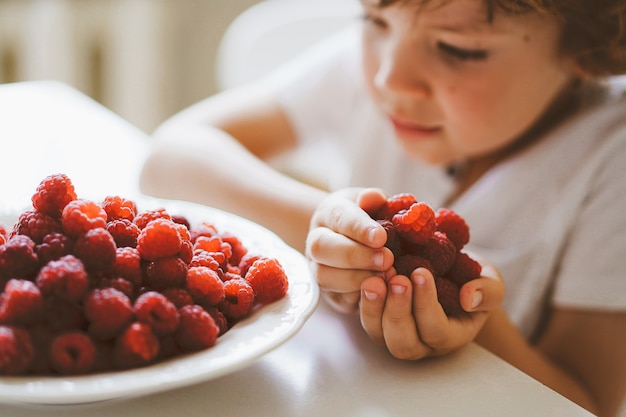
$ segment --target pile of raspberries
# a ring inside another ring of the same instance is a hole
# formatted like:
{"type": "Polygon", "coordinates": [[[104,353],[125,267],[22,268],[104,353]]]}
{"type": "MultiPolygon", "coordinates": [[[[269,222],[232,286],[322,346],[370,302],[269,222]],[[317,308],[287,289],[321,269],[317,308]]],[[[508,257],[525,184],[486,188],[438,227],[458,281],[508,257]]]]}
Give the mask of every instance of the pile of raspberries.
{"type": "Polygon", "coordinates": [[[43,179],[32,197],[32,209],[22,213],[12,229],[0,228],[0,375],[75,375],[136,368],[184,354],[209,348],[240,319],[250,314],[259,306],[274,302],[284,297],[288,289],[288,278],[277,259],[248,252],[238,237],[218,229],[207,220],[192,227],[184,216],[170,214],[164,208],[139,212],[134,201],[117,196],[108,196],[100,203],[78,198],[71,180],[65,174],[54,174],[43,179]]]}
{"type": "Polygon", "coordinates": [[[465,283],[480,276],[482,267],[479,263],[462,250],[469,241],[469,228],[464,219],[451,209],[442,208],[435,213],[429,205],[423,202],[418,202],[413,194],[403,193],[388,197],[385,204],[370,216],[385,228],[387,235],[386,245],[394,255],[394,267],[398,274],[409,276],[417,267],[424,267],[431,271],[435,279],[439,301],[448,316],[455,317],[465,314],[459,302],[459,289],[465,283]]]}

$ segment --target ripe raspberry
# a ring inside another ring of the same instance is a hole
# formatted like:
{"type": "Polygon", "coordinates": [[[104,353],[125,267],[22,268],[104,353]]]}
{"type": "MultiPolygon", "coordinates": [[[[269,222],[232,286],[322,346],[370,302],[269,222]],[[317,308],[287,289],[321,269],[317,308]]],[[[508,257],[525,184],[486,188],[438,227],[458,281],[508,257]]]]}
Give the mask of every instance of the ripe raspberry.
{"type": "Polygon", "coordinates": [[[393,216],[392,221],[397,231],[407,240],[415,244],[425,244],[432,236],[435,230],[434,211],[425,203],[419,202],[414,204],[407,210],[402,210],[393,216]]]}
{"type": "Polygon", "coordinates": [[[426,243],[422,249],[422,253],[425,258],[429,260],[432,266],[434,275],[441,276],[447,273],[452,266],[456,258],[457,250],[454,244],[448,238],[445,233],[435,231],[432,237],[426,243]]]}
{"type": "Polygon", "coordinates": [[[10,279],[6,285],[3,293],[0,294],[0,323],[4,324],[21,325],[29,325],[43,320],[44,304],[42,295],[38,287],[31,281],[24,280],[10,279]]]}
{"type": "Polygon", "coordinates": [[[16,234],[29,236],[36,244],[41,243],[44,237],[48,234],[58,232],[62,232],[61,222],[58,218],[54,218],[44,213],[34,210],[24,212],[20,215],[12,230],[12,234],[16,235],[16,234]]]}
{"type": "Polygon", "coordinates": [[[480,277],[482,270],[482,266],[465,252],[458,252],[456,259],[451,268],[446,275],[446,277],[455,283],[459,288],[469,281],[480,277]]]}
{"type": "Polygon", "coordinates": [[[76,238],[93,228],[106,228],[107,213],[97,203],[87,200],[73,200],[66,205],[61,216],[62,226],[65,233],[71,237],[76,238]]]}
{"type": "Polygon", "coordinates": [[[116,245],[114,240],[110,233],[104,228],[97,227],[89,230],[85,233],[78,237],[75,243],[74,250],[74,255],[82,261],[88,271],[93,272],[111,271],[116,259],[116,245]]]}
{"type": "Polygon", "coordinates": [[[289,284],[286,273],[277,259],[264,257],[256,261],[249,269],[245,276],[246,281],[252,286],[255,294],[255,300],[260,303],[265,304],[274,302],[284,297],[287,293],[289,284]]]}
{"type": "Polygon", "coordinates": [[[225,293],[224,300],[217,306],[229,320],[234,321],[248,314],[252,309],[254,302],[255,295],[252,286],[243,278],[227,280],[224,284],[224,289],[225,293]]]}
{"type": "Polygon", "coordinates": [[[133,220],[134,223],[141,229],[145,228],[149,222],[157,219],[161,219],[172,220],[171,216],[165,209],[161,208],[162,209],[157,209],[144,211],[137,214],[133,220]]]}
{"type": "Polygon", "coordinates": [[[220,268],[220,263],[214,258],[214,254],[203,250],[196,250],[189,264],[189,268],[194,267],[203,266],[216,271],[220,268]]]}
{"type": "Polygon", "coordinates": [[[50,347],[50,363],[53,369],[61,374],[84,374],[89,372],[94,368],[96,357],[96,349],[91,337],[80,331],[70,331],[56,336],[53,340],[50,347]]]}
{"type": "Polygon", "coordinates": [[[470,238],[469,227],[463,218],[451,209],[442,208],[438,210],[435,216],[436,229],[446,234],[448,238],[452,241],[458,250],[462,249],[464,245],[468,243],[470,238]]]}
{"type": "Polygon", "coordinates": [[[123,198],[119,196],[106,196],[102,202],[101,205],[107,214],[107,221],[110,222],[115,220],[124,219],[132,222],[137,214],[137,207],[134,201],[123,198]]]}
{"type": "Polygon", "coordinates": [[[261,258],[261,256],[257,254],[253,254],[249,253],[242,257],[242,258],[239,263],[239,268],[241,277],[245,277],[245,276],[249,269],[254,263],[257,260],[261,258]]]}
{"type": "Polygon", "coordinates": [[[219,329],[212,316],[199,305],[185,306],[179,309],[180,319],[180,323],[175,335],[176,343],[185,351],[190,352],[197,351],[214,346],[217,340],[219,329]]]}
{"type": "Polygon", "coordinates": [[[162,293],[169,300],[179,309],[186,305],[193,305],[194,303],[193,299],[185,289],[179,288],[168,288],[170,289],[163,290],[162,293]]]}
{"type": "Polygon", "coordinates": [[[228,258],[228,262],[232,265],[238,265],[243,257],[247,254],[247,249],[238,237],[230,233],[223,232],[219,235],[221,240],[226,243],[231,247],[231,254],[228,258]]]}
{"type": "Polygon", "coordinates": [[[52,260],[56,260],[64,256],[72,253],[74,246],[74,241],[63,233],[50,233],[43,238],[41,243],[37,245],[35,249],[39,259],[40,265],[44,265],[52,260]]]}
{"type": "Polygon", "coordinates": [[[138,237],[137,243],[137,247],[143,259],[148,260],[154,260],[177,255],[181,247],[181,239],[175,223],[170,220],[160,218],[152,221],[145,226],[141,231],[138,237]]]}
{"type": "Polygon", "coordinates": [[[418,268],[422,267],[427,269],[433,273],[433,268],[430,262],[426,259],[421,256],[417,255],[409,254],[398,256],[394,261],[394,266],[398,274],[410,277],[413,271],[418,268]]]}
{"type": "Polygon", "coordinates": [[[5,226],[1,224],[0,225],[0,245],[5,244],[8,239],[8,233],[5,226]]]}
{"type": "Polygon", "coordinates": [[[218,234],[218,230],[216,226],[206,221],[198,223],[190,229],[192,242],[196,243],[195,242],[199,236],[211,237],[218,234]]]}
{"type": "Polygon", "coordinates": [[[187,271],[186,280],[186,287],[188,292],[193,299],[195,303],[204,306],[209,306],[216,305],[224,299],[225,295],[225,288],[224,284],[217,273],[213,270],[206,267],[192,267],[187,271]]]}
{"type": "Polygon", "coordinates": [[[142,283],[142,271],[141,258],[139,252],[136,248],[128,247],[118,247],[116,250],[116,257],[113,266],[113,274],[117,276],[125,279],[132,283],[133,287],[138,290],[142,283]]]}
{"type": "Polygon", "coordinates": [[[151,291],[143,294],[138,297],[134,304],[133,309],[137,321],[148,324],[157,336],[164,336],[174,333],[179,324],[179,315],[177,307],[163,295],[160,293],[151,291]]]}
{"type": "Polygon", "coordinates": [[[415,203],[417,203],[416,198],[412,194],[406,193],[400,193],[387,198],[387,200],[384,205],[377,210],[371,217],[377,220],[391,220],[395,214],[399,213],[400,211],[407,210],[415,203]]]}
{"type": "Polygon", "coordinates": [[[452,317],[457,317],[463,315],[465,312],[460,305],[459,296],[459,288],[451,281],[441,277],[435,277],[435,281],[437,292],[438,300],[447,316],[452,317]]]}
{"type": "Polygon", "coordinates": [[[198,250],[202,250],[209,253],[214,252],[220,252],[222,247],[222,241],[219,236],[198,236],[194,242],[194,252],[198,250]]]}
{"type": "Polygon", "coordinates": [[[193,243],[189,240],[182,240],[181,244],[181,248],[178,254],[178,255],[185,263],[189,264],[191,261],[193,257],[193,243]]]}
{"type": "Polygon", "coordinates": [[[117,247],[136,247],[138,238],[140,231],[139,227],[134,223],[126,219],[116,219],[118,220],[109,221],[106,226],[106,230],[113,236],[117,247]]]}
{"type": "Polygon", "coordinates": [[[130,299],[134,299],[137,289],[131,282],[126,279],[120,277],[104,276],[99,279],[94,287],[99,289],[110,288],[116,289],[124,294],[130,299]]]}
{"type": "Polygon", "coordinates": [[[15,235],[8,240],[4,245],[0,246],[0,278],[8,279],[13,278],[31,278],[35,276],[39,267],[39,260],[35,250],[35,244],[30,237],[23,235],[15,235]]]}
{"type": "Polygon", "coordinates": [[[0,325],[0,375],[15,375],[22,374],[28,371],[34,360],[35,354],[30,335],[26,330],[18,327],[0,325]]]}
{"type": "Polygon", "coordinates": [[[36,282],[44,296],[54,295],[72,301],[77,302],[81,300],[87,292],[89,283],[88,277],[83,264],[80,260],[72,255],[67,255],[59,259],[52,261],[42,267],[36,279],[36,282]]]}
{"type": "Polygon", "coordinates": [[[131,320],[133,316],[133,312],[131,302],[128,296],[118,290],[111,288],[104,288],[102,289],[95,289],[86,296],[84,303],[84,309],[86,317],[90,323],[89,328],[90,334],[102,340],[107,340],[117,336],[131,320]]]}
{"type": "Polygon", "coordinates": [[[44,178],[37,187],[35,194],[31,198],[33,206],[36,210],[56,218],[60,217],[63,210],[68,203],[78,198],[73,185],[67,174],[54,174],[44,178]]]}
{"type": "Polygon", "coordinates": [[[175,223],[185,226],[185,228],[189,230],[191,229],[191,225],[189,221],[186,216],[178,214],[174,214],[170,216],[175,223]]]}
{"type": "Polygon", "coordinates": [[[215,307],[204,308],[211,316],[214,320],[219,329],[218,337],[222,335],[230,329],[229,325],[228,320],[224,314],[219,308],[215,307]]]}
{"type": "Polygon", "coordinates": [[[158,339],[148,324],[137,322],[133,322],[128,326],[116,340],[114,351],[114,360],[117,367],[121,369],[125,369],[138,367],[146,365],[153,361],[157,356],[160,350],[160,344],[158,339]]]}
{"type": "Polygon", "coordinates": [[[146,287],[156,290],[162,290],[169,288],[181,287],[185,284],[188,268],[186,263],[176,255],[155,260],[148,263],[146,268],[144,278],[142,282],[146,287]]]}
{"type": "Polygon", "coordinates": [[[28,327],[28,332],[31,338],[32,345],[35,351],[32,365],[29,370],[29,373],[38,375],[49,374],[53,372],[50,362],[49,355],[51,344],[55,334],[51,328],[45,324],[40,324],[28,327]]]}
{"type": "Polygon", "coordinates": [[[402,243],[399,234],[396,230],[394,224],[389,220],[376,220],[385,230],[387,234],[387,238],[386,240],[385,247],[389,249],[395,254],[400,253],[402,247],[402,243]]]}

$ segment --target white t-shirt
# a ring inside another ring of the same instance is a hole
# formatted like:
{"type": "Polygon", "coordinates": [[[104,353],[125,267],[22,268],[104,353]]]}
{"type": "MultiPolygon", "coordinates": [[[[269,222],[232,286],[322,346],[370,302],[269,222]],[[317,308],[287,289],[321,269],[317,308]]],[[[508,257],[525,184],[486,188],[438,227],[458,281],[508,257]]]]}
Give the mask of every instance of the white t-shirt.
{"type": "MultiPolygon", "coordinates": [[[[533,334],[548,306],[626,312],[626,99],[623,86],[614,79],[611,94],[605,95],[550,132],[542,139],[487,172],[450,207],[463,216],[471,228],[469,249],[485,256],[499,268],[505,280],[506,294],[504,305],[514,323],[529,337],[533,334]]],[[[407,157],[398,145],[388,121],[380,115],[366,93],[361,81],[358,41],[350,30],[306,54],[302,59],[275,74],[274,83],[280,102],[303,144],[326,140],[331,142],[344,163],[332,186],[372,186],[382,188],[389,195],[408,191],[437,210],[455,189],[455,182],[442,167],[430,166],[407,157]]]]}

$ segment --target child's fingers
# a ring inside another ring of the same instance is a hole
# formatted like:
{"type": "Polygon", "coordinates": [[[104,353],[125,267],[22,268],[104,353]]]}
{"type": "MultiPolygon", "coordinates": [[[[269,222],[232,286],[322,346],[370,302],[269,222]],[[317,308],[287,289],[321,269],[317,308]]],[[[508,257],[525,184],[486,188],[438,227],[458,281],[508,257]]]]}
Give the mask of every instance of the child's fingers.
{"type": "Polygon", "coordinates": [[[382,326],[382,319],[387,293],[387,286],[384,278],[372,276],[364,280],[361,286],[360,315],[362,326],[370,338],[384,345],[384,338],[382,326]]]}
{"type": "Polygon", "coordinates": [[[470,281],[462,286],[460,290],[460,303],[464,310],[469,312],[490,311],[499,308],[504,298],[505,288],[503,283],[498,273],[494,268],[487,266],[483,268],[482,277],[470,281]]]}

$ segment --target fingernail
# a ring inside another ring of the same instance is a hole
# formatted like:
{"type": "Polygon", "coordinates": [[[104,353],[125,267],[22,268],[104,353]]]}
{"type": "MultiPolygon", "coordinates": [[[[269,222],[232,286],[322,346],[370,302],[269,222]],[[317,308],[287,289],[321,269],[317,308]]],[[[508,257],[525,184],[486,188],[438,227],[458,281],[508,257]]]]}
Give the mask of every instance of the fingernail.
{"type": "Polygon", "coordinates": [[[401,285],[392,285],[391,288],[391,292],[394,294],[399,295],[403,295],[406,291],[406,287],[401,285]]]}
{"type": "Polygon", "coordinates": [[[375,228],[371,228],[368,233],[368,236],[369,242],[374,242],[375,240],[375,236],[377,232],[377,229],[375,228]]]}
{"type": "Polygon", "coordinates": [[[375,252],[372,259],[374,264],[377,268],[382,268],[384,260],[384,257],[382,252],[375,252]]]}
{"type": "Polygon", "coordinates": [[[378,298],[378,294],[377,293],[365,290],[363,292],[364,297],[368,300],[373,301],[377,299],[378,298]]]}
{"type": "Polygon", "coordinates": [[[474,292],[472,300],[472,309],[474,309],[478,307],[481,303],[483,299],[483,296],[482,291],[480,291],[478,290],[474,292]]]}
{"type": "Polygon", "coordinates": [[[418,273],[414,273],[412,276],[413,283],[417,286],[421,286],[425,285],[426,280],[424,276],[423,275],[418,273]]]}

